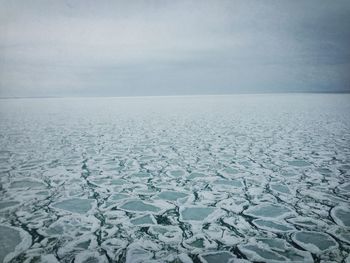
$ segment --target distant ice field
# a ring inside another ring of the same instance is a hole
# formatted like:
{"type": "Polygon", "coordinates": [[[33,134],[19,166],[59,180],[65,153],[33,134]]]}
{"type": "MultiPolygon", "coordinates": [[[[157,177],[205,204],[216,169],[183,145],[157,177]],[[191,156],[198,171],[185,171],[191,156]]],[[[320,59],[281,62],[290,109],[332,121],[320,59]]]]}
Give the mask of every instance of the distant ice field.
{"type": "Polygon", "coordinates": [[[256,262],[350,262],[350,94],[265,94],[258,95],[108,98],[0,99],[0,262],[181,262],[185,263],[256,262]]]}

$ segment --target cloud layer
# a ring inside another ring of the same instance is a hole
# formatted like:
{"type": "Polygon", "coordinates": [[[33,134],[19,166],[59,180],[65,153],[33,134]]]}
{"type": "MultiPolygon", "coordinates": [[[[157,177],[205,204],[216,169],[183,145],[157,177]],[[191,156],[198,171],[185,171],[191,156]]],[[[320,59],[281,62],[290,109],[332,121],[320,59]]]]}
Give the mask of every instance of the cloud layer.
{"type": "Polygon", "coordinates": [[[325,1],[257,1],[244,0],[238,1],[97,1],[0,0],[0,96],[114,96],[147,95],[200,94],[247,92],[324,91],[350,91],[350,13],[350,2],[345,0],[325,1]]]}

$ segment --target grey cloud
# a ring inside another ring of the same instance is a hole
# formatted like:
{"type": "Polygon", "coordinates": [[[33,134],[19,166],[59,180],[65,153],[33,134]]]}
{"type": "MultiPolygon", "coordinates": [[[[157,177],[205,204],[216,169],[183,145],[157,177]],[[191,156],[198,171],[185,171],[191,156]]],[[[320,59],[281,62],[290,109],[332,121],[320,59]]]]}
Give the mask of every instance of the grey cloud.
{"type": "Polygon", "coordinates": [[[348,1],[271,1],[112,1],[23,1],[0,1],[0,96],[108,96],[229,93],[240,92],[330,91],[350,91],[348,72],[350,68],[350,27],[350,5],[348,1]]]}

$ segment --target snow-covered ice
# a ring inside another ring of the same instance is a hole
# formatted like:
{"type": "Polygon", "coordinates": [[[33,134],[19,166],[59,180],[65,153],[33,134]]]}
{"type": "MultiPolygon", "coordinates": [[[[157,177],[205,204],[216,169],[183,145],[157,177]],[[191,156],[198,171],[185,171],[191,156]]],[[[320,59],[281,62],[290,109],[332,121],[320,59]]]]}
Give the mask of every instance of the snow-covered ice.
{"type": "Polygon", "coordinates": [[[144,262],[348,262],[350,258],[350,94],[267,94],[257,95],[163,97],[28,99],[1,99],[0,104],[0,262],[144,262]]]}

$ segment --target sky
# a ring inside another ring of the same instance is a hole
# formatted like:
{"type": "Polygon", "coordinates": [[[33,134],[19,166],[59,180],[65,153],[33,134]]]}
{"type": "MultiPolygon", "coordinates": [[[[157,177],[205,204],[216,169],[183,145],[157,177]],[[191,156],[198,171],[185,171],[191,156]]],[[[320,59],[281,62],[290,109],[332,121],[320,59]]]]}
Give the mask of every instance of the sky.
{"type": "Polygon", "coordinates": [[[136,96],[249,93],[282,92],[350,92],[350,0],[321,1],[317,0],[209,0],[184,1],[162,0],[135,1],[81,0],[0,0],[0,97],[96,96],[136,96]]]}

